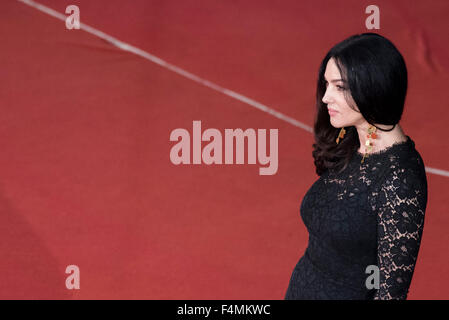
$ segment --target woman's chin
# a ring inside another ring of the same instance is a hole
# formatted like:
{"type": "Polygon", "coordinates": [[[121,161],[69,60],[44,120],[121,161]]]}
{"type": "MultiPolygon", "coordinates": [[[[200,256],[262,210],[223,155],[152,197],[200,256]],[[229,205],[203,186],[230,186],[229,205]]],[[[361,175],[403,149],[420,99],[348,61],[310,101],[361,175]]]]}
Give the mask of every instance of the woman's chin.
{"type": "Polygon", "coordinates": [[[332,120],[332,119],[331,117],[330,124],[335,128],[341,128],[344,126],[342,125],[337,121],[332,120]]]}

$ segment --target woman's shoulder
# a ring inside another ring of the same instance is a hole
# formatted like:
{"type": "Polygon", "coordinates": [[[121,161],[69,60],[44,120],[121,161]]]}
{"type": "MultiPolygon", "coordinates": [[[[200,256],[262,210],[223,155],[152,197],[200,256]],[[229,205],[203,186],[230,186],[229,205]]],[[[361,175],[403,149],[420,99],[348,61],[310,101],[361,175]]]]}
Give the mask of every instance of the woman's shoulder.
{"type": "Polygon", "coordinates": [[[380,187],[389,189],[398,187],[406,190],[415,188],[419,190],[427,190],[427,180],[423,158],[417,149],[416,149],[414,141],[407,135],[407,141],[396,145],[388,150],[388,151],[378,164],[383,167],[382,174],[378,181],[380,187]]]}
{"type": "Polygon", "coordinates": [[[414,141],[407,135],[407,141],[396,145],[396,147],[393,147],[388,155],[388,164],[390,171],[403,171],[407,174],[425,174],[425,167],[423,159],[421,155],[417,149],[414,141]]]}
{"type": "MultiPolygon", "coordinates": [[[[407,145],[402,145],[401,148],[395,148],[394,152],[390,152],[387,157],[382,176],[378,180],[375,190],[372,195],[372,201],[386,204],[391,207],[402,204],[416,204],[421,209],[425,210],[427,204],[428,190],[427,179],[423,160],[420,154],[414,146],[413,139],[407,145]]],[[[379,205],[374,203],[372,205],[379,205]]]]}

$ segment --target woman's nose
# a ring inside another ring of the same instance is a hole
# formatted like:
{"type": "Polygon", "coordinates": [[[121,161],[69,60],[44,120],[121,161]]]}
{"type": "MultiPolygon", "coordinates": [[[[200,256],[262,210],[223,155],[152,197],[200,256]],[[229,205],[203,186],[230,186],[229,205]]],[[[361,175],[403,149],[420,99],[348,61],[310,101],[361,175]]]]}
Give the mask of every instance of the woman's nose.
{"type": "Polygon", "coordinates": [[[326,91],[322,99],[322,102],[326,104],[329,104],[331,99],[330,100],[329,90],[326,90],[326,91]]]}

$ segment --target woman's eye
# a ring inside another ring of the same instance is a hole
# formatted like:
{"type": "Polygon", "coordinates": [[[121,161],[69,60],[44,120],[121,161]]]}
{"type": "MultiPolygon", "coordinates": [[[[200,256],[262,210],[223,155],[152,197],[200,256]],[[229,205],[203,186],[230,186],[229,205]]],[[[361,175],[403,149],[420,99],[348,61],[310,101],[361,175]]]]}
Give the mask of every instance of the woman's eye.
{"type": "MultiPolygon", "coordinates": [[[[338,91],[342,91],[346,90],[346,87],[338,85],[336,85],[338,91]]],[[[324,82],[326,88],[327,88],[329,84],[325,79],[324,82]]]]}

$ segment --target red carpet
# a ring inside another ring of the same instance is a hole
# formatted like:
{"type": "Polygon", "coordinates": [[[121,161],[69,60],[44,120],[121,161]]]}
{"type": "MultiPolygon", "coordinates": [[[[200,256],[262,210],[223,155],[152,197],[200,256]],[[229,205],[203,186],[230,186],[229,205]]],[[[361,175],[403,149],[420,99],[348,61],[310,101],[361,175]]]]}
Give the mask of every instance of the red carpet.
{"type": "MultiPolygon", "coordinates": [[[[0,3],[0,71],[2,111],[0,118],[0,251],[0,299],[283,299],[293,267],[307,246],[307,232],[299,216],[299,205],[306,191],[316,179],[311,152],[314,137],[310,133],[114,46],[81,30],[66,30],[65,23],[17,1],[9,0],[0,3]],[[252,128],[279,129],[279,170],[274,176],[259,176],[259,165],[173,165],[170,161],[170,132],[178,127],[192,131],[192,120],[201,120],[203,128],[252,128]],[[80,268],[80,290],[67,290],[65,268],[72,263],[80,268]]],[[[151,53],[198,76],[247,96],[309,125],[313,126],[315,83],[319,63],[329,48],[351,34],[365,32],[365,11],[368,1],[322,2],[283,1],[276,5],[271,1],[156,1],[80,0],[81,21],[121,40],[151,53]]],[[[430,2],[377,1],[381,14],[381,33],[393,41],[406,58],[410,82],[402,128],[414,141],[427,167],[448,170],[449,140],[445,139],[448,117],[447,91],[449,64],[448,24],[449,2],[443,0],[430,2]]],[[[449,299],[449,260],[448,247],[449,206],[447,202],[448,177],[428,173],[429,197],[423,240],[408,299],[449,299]]],[[[63,13],[72,0],[42,0],[39,2],[63,13]]]]}

